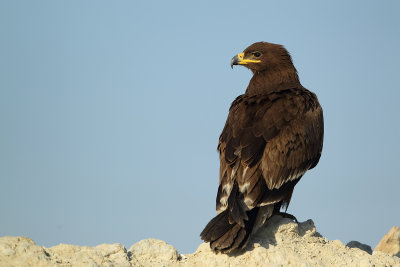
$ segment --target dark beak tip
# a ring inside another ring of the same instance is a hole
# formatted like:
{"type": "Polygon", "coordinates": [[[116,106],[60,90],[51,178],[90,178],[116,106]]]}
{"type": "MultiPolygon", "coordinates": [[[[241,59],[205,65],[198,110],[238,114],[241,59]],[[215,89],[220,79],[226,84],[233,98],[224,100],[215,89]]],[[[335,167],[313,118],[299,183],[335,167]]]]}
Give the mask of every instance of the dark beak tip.
{"type": "Polygon", "coordinates": [[[238,65],[239,61],[239,60],[238,56],[234,56],[231,60],[230,64],[232,69],[233,69],[233,65],[238,65]]]}

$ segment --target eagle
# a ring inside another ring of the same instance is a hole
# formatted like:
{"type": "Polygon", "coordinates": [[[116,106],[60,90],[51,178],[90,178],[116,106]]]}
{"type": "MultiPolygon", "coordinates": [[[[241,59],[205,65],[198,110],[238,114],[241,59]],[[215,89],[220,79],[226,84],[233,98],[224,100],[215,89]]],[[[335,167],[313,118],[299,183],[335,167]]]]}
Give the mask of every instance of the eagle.
{"type": "Polygon", "coordinates": [[[231,105],[225,125],[219,138],[218,149],[220,160],[219,185],[216,200],[216,208],[218,215],[209,222],[200,235],[205,242],[210,242],[210,248],[216,252],[228,253],[245,248],[252,234],[264,224],[271,216],[279,214],[297,221],[293,215],[286,213],[295,186],[306,172],[316,166],[320,159],[323,145],[323,112],[316,95],[301,85],[297,71],[293,64],[290,54],[282,45],[265,42],[258,42],[251,45],[242,52],[232,58],[231,65],[243,65],[252,71],[253,75],[244,94],[237,97],[231,105]]]}

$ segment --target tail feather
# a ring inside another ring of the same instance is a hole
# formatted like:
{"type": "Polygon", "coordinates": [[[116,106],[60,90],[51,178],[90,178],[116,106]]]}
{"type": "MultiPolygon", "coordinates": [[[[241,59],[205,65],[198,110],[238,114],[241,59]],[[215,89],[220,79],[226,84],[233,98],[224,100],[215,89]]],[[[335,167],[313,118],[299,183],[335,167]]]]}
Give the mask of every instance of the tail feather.
{"type": "Polygon", "coordinates": [[[242,226],[231,218],[230,210],[228,209],[219,214],[210,221],[200,235],[202,239],[206,242],[210,242],[210,246],[214,251],[218,251],[228,253],[235,250],[244,248],[247,244],[255,224],[259,208],[258,207],[246,212],[247,214],[248,220],[244,220],[244,227],[242,226]]]}
{"type": "Polygon", "coordinates": [[[242,227],[246,226],[245,225],[244,221],[249,219],[248,218],[248,217],[245,210],[245,207],[241,204],[243,197],[238,191],[239,190],[237,182],[235,182],[232,189],[231,193],[228,199],[228,209],[230,210],[229,217],[230,224],[232,219],[242,227]]]}
{"type": "MultiPolygon", "coordinates": [[[[244,248],[247,244],[249,240],[252,230],[248,231],[244,228],[241,228],[237,234],[237,236],[235,239],[233,244],[231,245],[232,249],[232,250],[244,248]]],[[[228,254],[230,252],[229,250],[228,254]]]]}
{"type": "Polygon", "coordinates": [[[212,219],[206,226],[200,235],[203,240],[208,240],[205,242],[211,242],[209,241],[215,240],[221,237],[227,232],[228,232],[233,228],[234,224],[230,224],[225,222],[228,220],[228,212],[224,211],[212,219]]]}
{"type": "Polygon", "coordinates": [[[215,241],[211,241],[210,243],[210,247],[214,250],[224,250],[229,249],[229,248],[234,242],[237,236],[238,232],[240,232],[241,228],[240,226],[236,224],[230,231],[228,231],[222,236],[215,241]]]}

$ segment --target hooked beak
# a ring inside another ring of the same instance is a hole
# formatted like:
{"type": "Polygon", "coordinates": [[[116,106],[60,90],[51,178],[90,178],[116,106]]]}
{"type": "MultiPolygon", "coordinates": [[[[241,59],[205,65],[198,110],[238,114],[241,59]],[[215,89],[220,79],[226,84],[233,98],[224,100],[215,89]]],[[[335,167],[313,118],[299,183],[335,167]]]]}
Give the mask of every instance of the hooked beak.
{"type": "Polygon", "coordinates": [[[231,61],[231,65],[230,63],[232,69],[233,69],[233,65],[238,65],[240,61],[238,55],[237,55],[233,57],[231,61]]]}

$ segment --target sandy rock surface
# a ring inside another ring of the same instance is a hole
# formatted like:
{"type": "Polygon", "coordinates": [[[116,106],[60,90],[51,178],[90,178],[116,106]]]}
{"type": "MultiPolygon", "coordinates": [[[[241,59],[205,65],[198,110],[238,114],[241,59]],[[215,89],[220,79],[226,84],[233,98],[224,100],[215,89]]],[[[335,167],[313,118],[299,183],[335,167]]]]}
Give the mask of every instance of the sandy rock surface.
{"type": "Polygon", "coordinates": [[[316,230],[314,224],[311,220],[297,224],[276,215],[263,227],[255,235],[244,252],[227,255],[217,254],[210,250],[208,243],[201,244],[193,254],[184,254],[180,255],[174,247],[160,240],[152,239],[143,240],[131,246],[129,250],[119,244],[105,244],[94,247],[84,247],[62,244],[53,247],[47,248],[36,245],[31,239],[24,237],[0,237],[0,266],[247,266],[332,266],[393,266],[400,267],[400,258],[376,250],[371,255],[361,249],[348,247],[338,240],[330,241],[320,235],[316,230]]]}
{"type": "Polygon", "coordinates": [[[388,254],[393,255],[400,257],[400,227],[392,227],[388,234],[385,235],[376,247],[374,251],[380,251],[388,254]]]}

